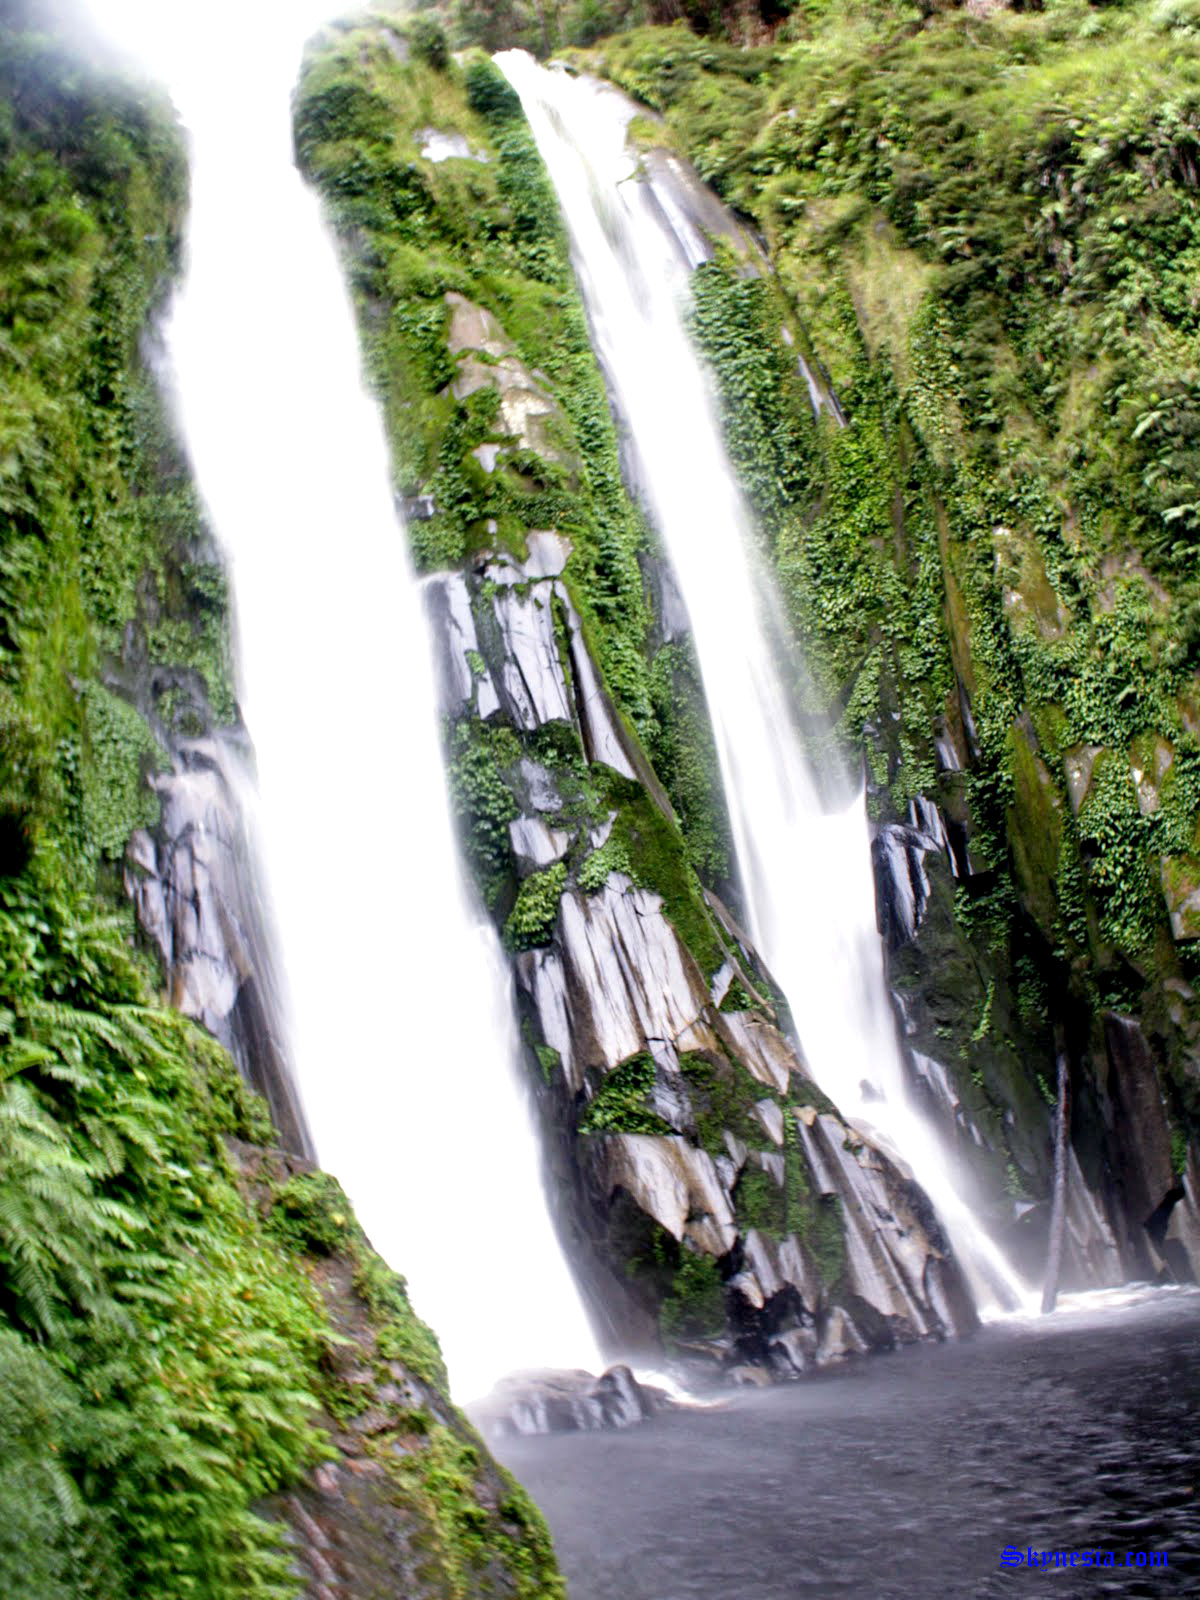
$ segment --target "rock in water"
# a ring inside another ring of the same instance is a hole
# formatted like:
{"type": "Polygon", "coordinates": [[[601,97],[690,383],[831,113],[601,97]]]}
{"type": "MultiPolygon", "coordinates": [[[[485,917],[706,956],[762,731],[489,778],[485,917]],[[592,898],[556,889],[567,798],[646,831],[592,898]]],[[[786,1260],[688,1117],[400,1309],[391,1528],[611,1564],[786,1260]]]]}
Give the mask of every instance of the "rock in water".
{"type": "Polygon", "coordinates": [[[500,1381],[487,1397],[468,1408],[468,1414],[488,1438],[624,1428],[645,1420],[669,1403],[665,1392],[640,1384],[628,1366],[616,1364],[598,1377],[585,1371],[546,1370],[515,1373],[500,1381]]]}

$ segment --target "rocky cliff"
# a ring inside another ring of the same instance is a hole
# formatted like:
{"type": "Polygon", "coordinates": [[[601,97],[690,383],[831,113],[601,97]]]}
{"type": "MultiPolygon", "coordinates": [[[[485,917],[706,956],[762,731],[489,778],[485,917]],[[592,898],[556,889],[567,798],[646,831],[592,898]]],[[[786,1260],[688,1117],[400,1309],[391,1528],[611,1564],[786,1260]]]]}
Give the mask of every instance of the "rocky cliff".
{"type": "MultiPolygon", "coordinates": [[[[1197,766],[1194,381],[1198,89],[1186,7],[1016,13],[985,7],[902,18],[869,7],[757,18],[753,51],[677,29],[629,33],[588,58],[666,120],[638,125],[648,181],[675,181],[685,153],[741,220],[690,181],[675,196],[709,237],[693,279],[695,331],[724,395],[727,434],[812,677],[795,686],[869,776],[882,932],[913,1077],[975,1170],[997,1225],[1034,1271],[1044,1259],[1055,1055],[1066,1055],[1073,1104],[1068,1268],[1075,1281],[1196,1273],[1200,1248],[1196,1025],[1197,766]]],[[[153,381],[152,323],[176,268],[187,175],[170,109],[91,50],[87,65],[64,47],[65,9],[31,0],[4,8],[0,86],[0,1588],[30,1596],[553,1595],[562,1592],[542,1520],[449,1403],[437,1345],[307,1152],[307,1133],[291,1090],[242,790],[249,761],[229,670],[225,578],[153,381]]],[[[481,55],[456,62],[427,16],[336,28],[314,44],[296,105],[297,150],[338,231],[436,641],[451,786],[476,884],[510,950],[557,1220],[597,1323],[614,1351],[680,1352],[751,1378],[971,1325],[957,1272],[920,1188],[816,1091],[771,978],[742,932],[713,749],[684,617],[591,353],[552,196],[512,94],[481,55]]],[[[618,1380],[585,1394],[548,1387],[554,1405],[630,1409],[618,1380]]]]}
{"type": "MultiPolygon", "coordinates": [[[[943,8],[899,23],[890,12],[834,7],[828,15],[690,16],[703,31],[634,29],[576,58],[637,95],[648,114],[633,124],[647,182],[685,157],[757,231],[764,268],[710,208],[700,230],[712,245],[694,278],[694,334],[721,387],[730,450],[757,513],[805,674],[794,690],[844,758],[863,763],[874,822],[880,922],[913,1083],[973,1171],[992,1227],[1035,1280],[1046,1258],[1056,1056],[1068,1060],[1071,1114],[1068,1281],[1196,1275],[1197,1075],[1189,872],[1197,819],[1189,486],[1194,468],[1186,371],[1194,320],[1184,288],[1195,216],[1193,56],[1183,20],[1143,10],[1070,16],[943,8]],[[1134,45],[1174,91],[1166,100],[1116,59],[1134,45]]],[[[512,274],[556,283],[522,128],[475,63],[465,103],[436,21],[326,40],[300,106],[299,143],[342,228],[374,376],[398,420],[477,391],[479,363],[545,365],[549,330],[514,325],[512,274]],[[438,279],[421,279],[396,262],[417,241],[439,261],[438,279]],[[465,184],[486,239],[451,222],[465,184]],[[489,314],[490,329],[466,336],[457,295],[489,314]],[[414,316],[438,358],[418,368],[414,316]]],[[[572,539],[559,589],[581,617],[614,704],[665,789],[669,811],[643,768],[633,770],[663,816],[675,815],[710,912],[714,895],[736,912],[724,820],[681,610],[651,533],[643,533],[623,586],[621,662],[603,654],[612,634],[572,539]],[[650,664],[649,708],[632,651],[650,664]]],[[[509,914],[500,876],[543,870],[522,894],[551,953],[518,958],[541,1052],[565,1029],[564,973],[605,985],[577,956],[591,921],[572,912],[572,830],[520,857],[533,796],[515,783],[498,807],[522,809],[508,853],[498,832],[485,891],[509,914]]],[[[458,516],[464,555],[415,541],[425,563],[473,558],[490,614],[512,487],[493,471],[507,436],[532,449],[498,383],[500,424],[471,455],[483,472],[457,504],[434,484],[459,436],[429,431],[438,459],[396,453],[398,487],[432,517],[458,516]]],[[[487,44],[545,48],[580,37],[571,7],[552,8],[554,37],[525,37],[537,20],[515,7],[491,19],[487,44]]],[[[586,1171],[597,1148],[557,1112],[557,1149],[586,1171]]],[[[490,690],[473,704],[477,721],[529,731],[490,690]]],[[[556,577],[519,543],[509,566],[524,579],[556,577]]],[[[522,510],[525,529],[564,522],[562,501],[522,510]]],[[[473,38],[475,7],[444,13],[453,41],[473,38]]],[[[737,1280],[738,1250],[722,1258],[724,1284],[737,1280]]],[[[639,22],[636,8],[615,8],[612,27],[639,22]]],[[[533,716],[566,720],[566,701],[533,716]]],[[[570,622],[555,624],[563,662],[570,622]]]]}
{"type": "Polygon", "coordinates": [[[747,51],[676,28],[613,38],[587,60],[665,116],[666,135],[760,231],[774,274],[749,280],[720,256],[695,275],[695,335],[719,377],[731,450],[756,509],[818,707],[832,711],[841,748],[865,765],[875,821],[880,913],[915,1074],[991,1192],[993,1214],[1032,1269],[1043,1260],[1055,1052],[1069,1057],[1075,1171],[1095,1197],[1104,1226],[1074,1219],[1089,1270],[1151,1276],[1196,1275],[1198,1081],[1194,893],[1197,816],[1194,621],[1194,307],[1189,266],[1198,217],[1196,52],[1181,16],[1160,8],[1031,12],[969,6],[910,18],[849,6],[776,24],[774,45],[747,51]]]}
{"type": "MultiPolygon", "coordinates": [[[[385,405],[397,482],[434,627],[453,792],[479,893],[500,926],[512,958],[559,1228],[598,1325],[613,1353],[670,1351],[793,1373],[835,1356],[970,1325],[973,1314],[925,1196],[864,1134],[847,1125],[811,1082],[770,978],[737,925],[726,819],[685,619],[655,536],[621,478],[621,444],[588,341],[555,202],[513,92],[483,56],[453,63],[434,34],[398,19],[332,29],[311,48],[295,109],[299,160],[326,199],[358,305],[368,372],[385,405]]],[[[695,182],[675,197],[710,227],[742,232],[695,182]]]]}

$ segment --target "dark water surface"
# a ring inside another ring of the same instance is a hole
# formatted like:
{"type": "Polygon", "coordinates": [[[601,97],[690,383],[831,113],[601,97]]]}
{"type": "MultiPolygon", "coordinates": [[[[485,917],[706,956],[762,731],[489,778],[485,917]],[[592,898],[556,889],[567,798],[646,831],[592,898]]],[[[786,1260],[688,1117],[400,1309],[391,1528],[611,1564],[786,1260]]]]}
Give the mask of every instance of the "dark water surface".
{"type": "Polygon", "coordinates": [[[497,1451],[538,1500],[550,1521],[572,1600],[836,1600],[947,1600],[1038,1593],[1066,1600],[1101,1595],[1200,1597],[1200,1292],[1176,1291],[1141,1297],[1080,1297],[1084,1305],[1043,1320],[990,1326],[969,1342],[909,1349],[769,1391],[741,1391],[721,1409],[675,1411],[626,1432],[504,1441],[497,1451]],[[1121,1566],[1071,1569],[1002,1568],[1004,1546],[1056,1551],[1112,1550],[1121,1566]],[[1168,1551],[1167,1571],[1124,1567],[1126,1551],[1168,1551]]]}

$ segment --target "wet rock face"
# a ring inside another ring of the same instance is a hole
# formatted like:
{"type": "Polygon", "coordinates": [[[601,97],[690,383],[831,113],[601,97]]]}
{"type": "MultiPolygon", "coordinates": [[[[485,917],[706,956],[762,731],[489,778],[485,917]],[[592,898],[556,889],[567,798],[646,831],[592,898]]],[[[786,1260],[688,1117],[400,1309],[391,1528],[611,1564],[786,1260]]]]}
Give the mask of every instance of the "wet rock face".
{"type": "Polygon", "coordinates": [[[1109,1090],[1116,1111],[1115,1132],[1121,1155],[1121,1179],[1127,1195],[1127,1210],[1144,1228],[1149,1226],[1179,1186],[1171,1161],[1170,1133],[1154,1060],[1143,1031],[1134,1019],[1111,1012],[1104,1017],[1105,1048],[1110,1069],[1109,1090]]]}
{"type": "Polygon", "coordinates": [[[872,859],[876,884],[878,921],[881,934],[892,951],[916,937],[930,901],[931,887],[925,858],[943,858],[953,878],[969,875],[970,861],[964,843],[955,838],[938,805],[918,795],[910,805],[908,823],[886,823],[877,828],[872,842],[872,859]]]}
{"type": "MultiPolygon", "coordinates": [[[[611,1353],[684,1348],[718,1366],[750,1362],[787,1377],[821,1362],[971,1326],[974,1315],[927,1203],[883,1155],[838,1118],[807,1078],[801,1057],[763,997],[770,990],[757,958],[728,914],[695,891],[687,940],[677,924],[682,866],[664,868],[662,849],[683,853],[668,805],[643,779],[649,766],[604,688],[570,594],[570,544],[551,529],[529,533],[524,557],[501,551],[481,555],[471,568],[426,579],[444,711],[475,750],[493,752],[512,811],[495,841],[523,895],[551,869],[564,875],[541,932],[513,955],[516,984],[543,1121],[561,1231],[611,1353]]],[[[467,307],[473,340],[501,349],[501,335],[467,307]]],[[[570,1406],[560,1393],[542,1407],[570,1406]]],[[[922,833],[921,849],[941,847],[922,833]]]]}
{"type": "Polygon", "coordinates": [[[1187,1188],[1187,1174],[1174,1171],[1169,1123],[1154,1056],[1142,1028],[1135,1019],[1109,1011],[1103,1018],[1103,1038],[1108,1067],[1106,1087],[1110,1105],[1117,1185],[1127,1226],[1126,1246],[1140,1277],[1191,1276],[1194,1272],[1191,1244],[1194,1238],[1191,1222],[1195,1191],[1187,1188]],[[1175,1223],[1173,1247],[1165,1244],[1175,1211],[1182,1203],[1183,1209],[1175,1223]]]}
{"type": "Polygon", "coordinates": [[[612,873],[599,891],[590,895],[571,890],[562,898],[554,941],[549,948],[524,953],[517,961],[518,983],[535,1008],[544,1042],[558,1050],[567,1082],[577,1092],[582,1089],[587,1064],[611,1070],[655,1041],[662,1054],[700,1042],[703,1035],[695,1029],[709,1002],[708,989],[664,916],[661,897],[636,887],[622,873],[612,873]]]}
{"type": "MultiPolygon", "coordinates": [[[[1036,1072],[1049,1046],[1020,1013],[1004,958],[983,960],[959,922],[955,887],[971,889],[976,873],[962,831],[932,802],[918,796],[905,823],[881,826],[872,845],[880,924],[914,1097],[956,1149],[980,1207],[1015,1263],[1035,1283],[1044,1271],[1048,1236],[1052,1138],[1049,1077],[1037,1085],[1036,1072]]],[[[1063,1284],[1074,1289],[1116,1283],[1157,1270],[1146,1251],[1138,1206],[1148,1216],[1161,1201],[1169,1138],[1153,1063],[1147,1076],[1146,1047],[1113,1022],[1096,1041],[1079,1041],[1075,1074],[1081,1085],[1068,1178],[1063,1284]],[[1152,1157],[1138,1135],[1120,1129],[1141,1125],[1143,1100],[1155,1116],[1152,1157]],[[1154,1172],[1148,1186],[1120,1177],[1123,1165],[1140,1171],[1149,1159],[1154,1172]],[[1100,1099],[1086,1092],[1099,1053],[1102,1061],[1100,1099]],[[1111,1036],[1123,1066],[1119,1071],[1109,1064],[1111,1036]],[[1123,1081],[1126,1106],[1118,1105],[1123,1081]]]]}
{"type": "Polygon", "coordinates": [[[1185,1281],[1190,1277],[1200,1283],[1200,1156],[1194,1146],[1188,1151],[1181,1181],[1183,1193],[1171,1212],[1161,1242],[1162,1255],[1170,1271],[1179,1281],[1185,1281]]]}
{"type": "MultiPolygon", "coordinates": [[[[571,543],[552,528],[527,532],[524,551],[482,551],[467,569],[425,579],[443,711],[453,726],[450,748],[489,756],[503,788],[474,823],[508,862],[509,887],[496,902],[505,917],[519,888],[525,906],[552,869],[563,878],[535,934],[524,919],[513,951],[516,985],[545,1132],[551,1189],[560,1198],[558,1223],[607,1347],[615,1355],[685,1348],[711,1365],[754,1364],[787,1377],[817,1363],[971,1326],[974,1314],[926,1201],[880,1152],[843,1123],[807,1079],[802,1060],[766,999],[769,983],[745,937],[713,898],[682,891],[689,871],[670,805],[602,681],[571,593],[571,543]],[[509,807],[501,833],[489,819],[509,807]]],[[[482,308],[459,298],[452,302],[451,348],[502,363],[511,347],[499,322],[482,308]]],[[[910,877],[921,879],[923,853],[945,849],[934,814],[913,818],[910,877]]],[[[562,1394],[542,1397],[543,1408],[570,1407],[562,1394]]],[[[912,933],[924,904],[919,900],[904,928],[912,933]]]]}
{"type": "Polygon", "coordinates": [[[250,825],[254,799],[242,741],[226,731],[176,743],[171,770],[151,779],[161,799],[161,821],[153,831],[139,830],[132,835],[126,855],[125,882],[142,928],[161,956],[172,1005],[207,1028],[231,1053],[249,1084],[265,1097],[282,1140],[291,1151],[311,1157],[312,1144],[290,1071],[273,943],[250,825]]]}
{"type": "Polygon", "coordinates": [[[498,397],[499,425],[523,448],[537,452],[543,459],[577,471],[579,460],[557,441],[564,420],[561,408],[550,391],[546,379],[523,362],[494,315],[453,291],[444,297],[450,314],[449,348],[457,363],[457,372],[449,391],[459,402],[481,390],[493,390],[498,397]]]}
{"type": "Polygon", "coordinates": [[[502,1381],[487,1397],[469,1408],[471,1417],[489,1439],[579,1431],[596,1431],[629,1427],[647,1419],[669,1402],[663,1391],[640,1384],[627,1366],[617,1365],[597,1377],[585,1371],[550,1371],[513,1374],[502,1381]]]}

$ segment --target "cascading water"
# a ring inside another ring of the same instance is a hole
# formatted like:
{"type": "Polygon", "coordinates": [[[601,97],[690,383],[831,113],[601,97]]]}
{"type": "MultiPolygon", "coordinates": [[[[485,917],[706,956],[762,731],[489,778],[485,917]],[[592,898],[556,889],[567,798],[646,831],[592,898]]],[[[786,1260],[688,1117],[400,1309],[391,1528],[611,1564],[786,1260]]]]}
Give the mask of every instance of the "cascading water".
{"type": "Polygon", "coordinates": [[[684,330],[688,271],[708,254],[706,242],[669,214],[637,177],[637,162],[626,143],[633,103],[603,84],[541,67],[521,51],[495,58],[519,96],[559,196],[596,347],[632,437],[651,507],[687,604],[718,750],[752,936],[789,1000],[807,1059],[819,1084],[844,1113],[872,1124],[908,1163],[934,1203],[983,1307],[1026,1303],[1029,1294],[963,1200],[935,1134],[910,1105],[884,979],[863,794],[850,795],[840,811],[823,807],[764,628],[749,516],[726,458],[705,374],[684,330]]]}
{"type": "Polygon", "coordinates": [[[192,138],[193,176],[187,279],[166,334],[185,438],[217,532],[230,557],[238,615],[243,709],[257,754],[269,879],[291,1001],[293,1053],[309,1123],[323,1164],[341,1178],[374,1245],[408,1275],[416,1308],[439,1331],[456,1395],[468,1399],[514,1367],[598,1365],[595,1347],[546,1210],[533,1134],[515,1075],[516,1041],[507,977],[493,934],[472,911],[461,881],[438,743],[429,635],[393,505],[380,418],[361,388],[355,328],[338,264],[317,205],[292,165],[288,97],[303,42],[322,17],[302,3],[168,7],[131,0],[95,0],[101,20],[167,81],[192,138]]]}

